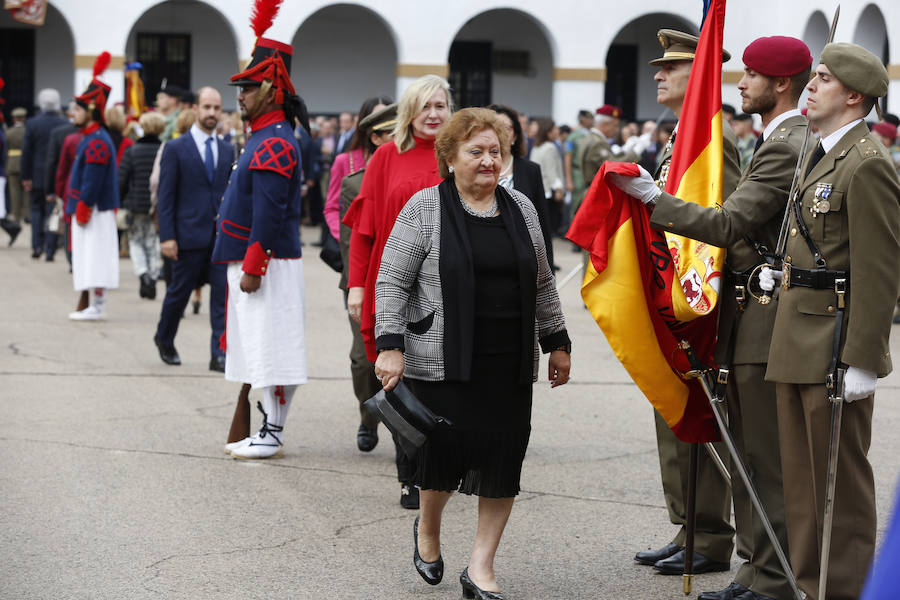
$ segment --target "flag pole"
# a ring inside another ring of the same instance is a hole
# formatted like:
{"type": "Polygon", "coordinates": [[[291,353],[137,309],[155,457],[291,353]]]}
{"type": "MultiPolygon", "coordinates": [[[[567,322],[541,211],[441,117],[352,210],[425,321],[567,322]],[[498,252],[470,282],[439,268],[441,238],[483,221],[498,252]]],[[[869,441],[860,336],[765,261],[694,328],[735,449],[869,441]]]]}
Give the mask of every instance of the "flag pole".
{"type": "Polygon", "coordinates": [[[696,505],[696,497],[699,460],[699,443],[691,443],[690,448],[687,495],[686,502],[686,521],[685,525],[686,531],[685,539],[683,581],[683,592],[686,596],[691,594],[694,574],[693,569],[696,505]]]}

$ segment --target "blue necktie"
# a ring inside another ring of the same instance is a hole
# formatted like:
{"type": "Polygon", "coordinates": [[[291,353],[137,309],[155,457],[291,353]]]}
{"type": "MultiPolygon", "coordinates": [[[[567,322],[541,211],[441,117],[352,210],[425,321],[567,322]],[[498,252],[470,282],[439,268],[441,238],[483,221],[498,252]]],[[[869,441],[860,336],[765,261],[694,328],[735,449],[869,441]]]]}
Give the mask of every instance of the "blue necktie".
{"type": "Polygon", "coordinates": [[[215,166],[212,146],[213,138],[208,136],[205,143],[206,147],[205,152],[205,165],[209,181],[212,183],[214,179],[215,166]]]}

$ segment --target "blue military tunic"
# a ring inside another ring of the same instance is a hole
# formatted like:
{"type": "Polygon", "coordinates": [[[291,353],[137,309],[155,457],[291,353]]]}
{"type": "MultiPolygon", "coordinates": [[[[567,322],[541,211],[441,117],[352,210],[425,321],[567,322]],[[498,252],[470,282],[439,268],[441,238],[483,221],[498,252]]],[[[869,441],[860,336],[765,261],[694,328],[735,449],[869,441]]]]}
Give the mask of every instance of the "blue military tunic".
{"type": "Polygon", "coordinates": [[[70,175],[66,204],[66,213],[74,216],[71,229],[73,288],[78,291],[99,288],[117,288],[119,283],[119,249],[115,216],[115,211],[119,206],[116,154],[115,147],[107,130],[96,123],[83,129],[84,136],[77,147],[75,161],[70,175]]]}
{"type": "Polygon", "coordinates": [[[301,204],[301,172],[299,147],[283,111],[273,111],[251,121],[252,133],[233,171],[219,212],[216,240],[212,257],[213,262],[228,262],[227,278],[228,288],[225,338],[222,345],[226,352],[226,380],[252,384],[253,388],[307,383],[304,314],[305,291],[299,232],[301,204]],[[252,293],[241,292],[240,283],[244,273],[263,276],[258,290],[252,293]]]}
{"type": "Polygon", "coordinates": [[[217,236],[212,257],[213,262],[232,262],[243,261],[243,272],[264,276],[269,259],[300,258],[302,253],[299,232],[301,208],[301,168],[298,162],[300,151],[291,126],[281,110],[264,114],[250,124],[254,129],[233,171],[221,205],[217,222],[217,236]]]}
{"type": "Polygon", "coordinates": [[[88,215],[93,210],[103,211],[117,209],[119,205],[119,198],[115,147],[107,130],[95,122],[83,131],[84,135],[76,150],[76,158],[70,174],[69,185],[65,210],[66,214],[76,214],[82,204],[81,214],[88,215]]]}

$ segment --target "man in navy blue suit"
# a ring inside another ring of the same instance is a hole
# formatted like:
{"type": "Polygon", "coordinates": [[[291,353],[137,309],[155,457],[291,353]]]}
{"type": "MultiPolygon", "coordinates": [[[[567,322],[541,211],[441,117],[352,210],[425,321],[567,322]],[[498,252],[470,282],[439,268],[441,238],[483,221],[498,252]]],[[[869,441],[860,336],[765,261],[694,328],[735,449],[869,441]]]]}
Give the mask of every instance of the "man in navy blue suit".
{"type": "Polygon", "coordinates": [[[233,158],[233,146],[216,138],[216,129],[221,112],[221,94],[213,88],[205,87],[199,91],[196,106],[197,120],[187,134],[165,144],[161,160],[157,210],[161,253],[172,260],[172,278],[162,305],[160,318],[154,340],[164,363],[171,365],[182,364],[173,343],[180,320],[193,290],[202,282],[210,282],[210,320],[212,331],[210,342],[210,370],[224,372],[224,352],[220,349],[219,340],[224,331],[226,295],[226,265],[209,262],[215,240],[215,227],[218,209],[227,186],[233,158]]]}

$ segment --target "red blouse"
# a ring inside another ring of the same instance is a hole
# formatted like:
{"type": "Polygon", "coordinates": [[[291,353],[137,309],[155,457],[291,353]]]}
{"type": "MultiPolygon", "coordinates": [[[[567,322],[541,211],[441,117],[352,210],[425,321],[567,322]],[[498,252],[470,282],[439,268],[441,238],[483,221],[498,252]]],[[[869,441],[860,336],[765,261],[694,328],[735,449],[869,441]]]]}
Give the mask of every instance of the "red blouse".
{"type": "Polygon", "coordinates": [[[399,153],[393,141],[379,147],[371,158],[364,175],[360,192],[343,219],[343,223],[352,228],[349,259],[348,287],[361,287],[365,288],[361,319],[361,330],[369,360],[374,362],[377,357],[374,334],[375,316],[375,286],[384,247],[393,227],[398,214],[409,199],[420,190],[440,183],[434,148],[434,140],[415,137],[415,147],[403,154],[399,153]]]}

